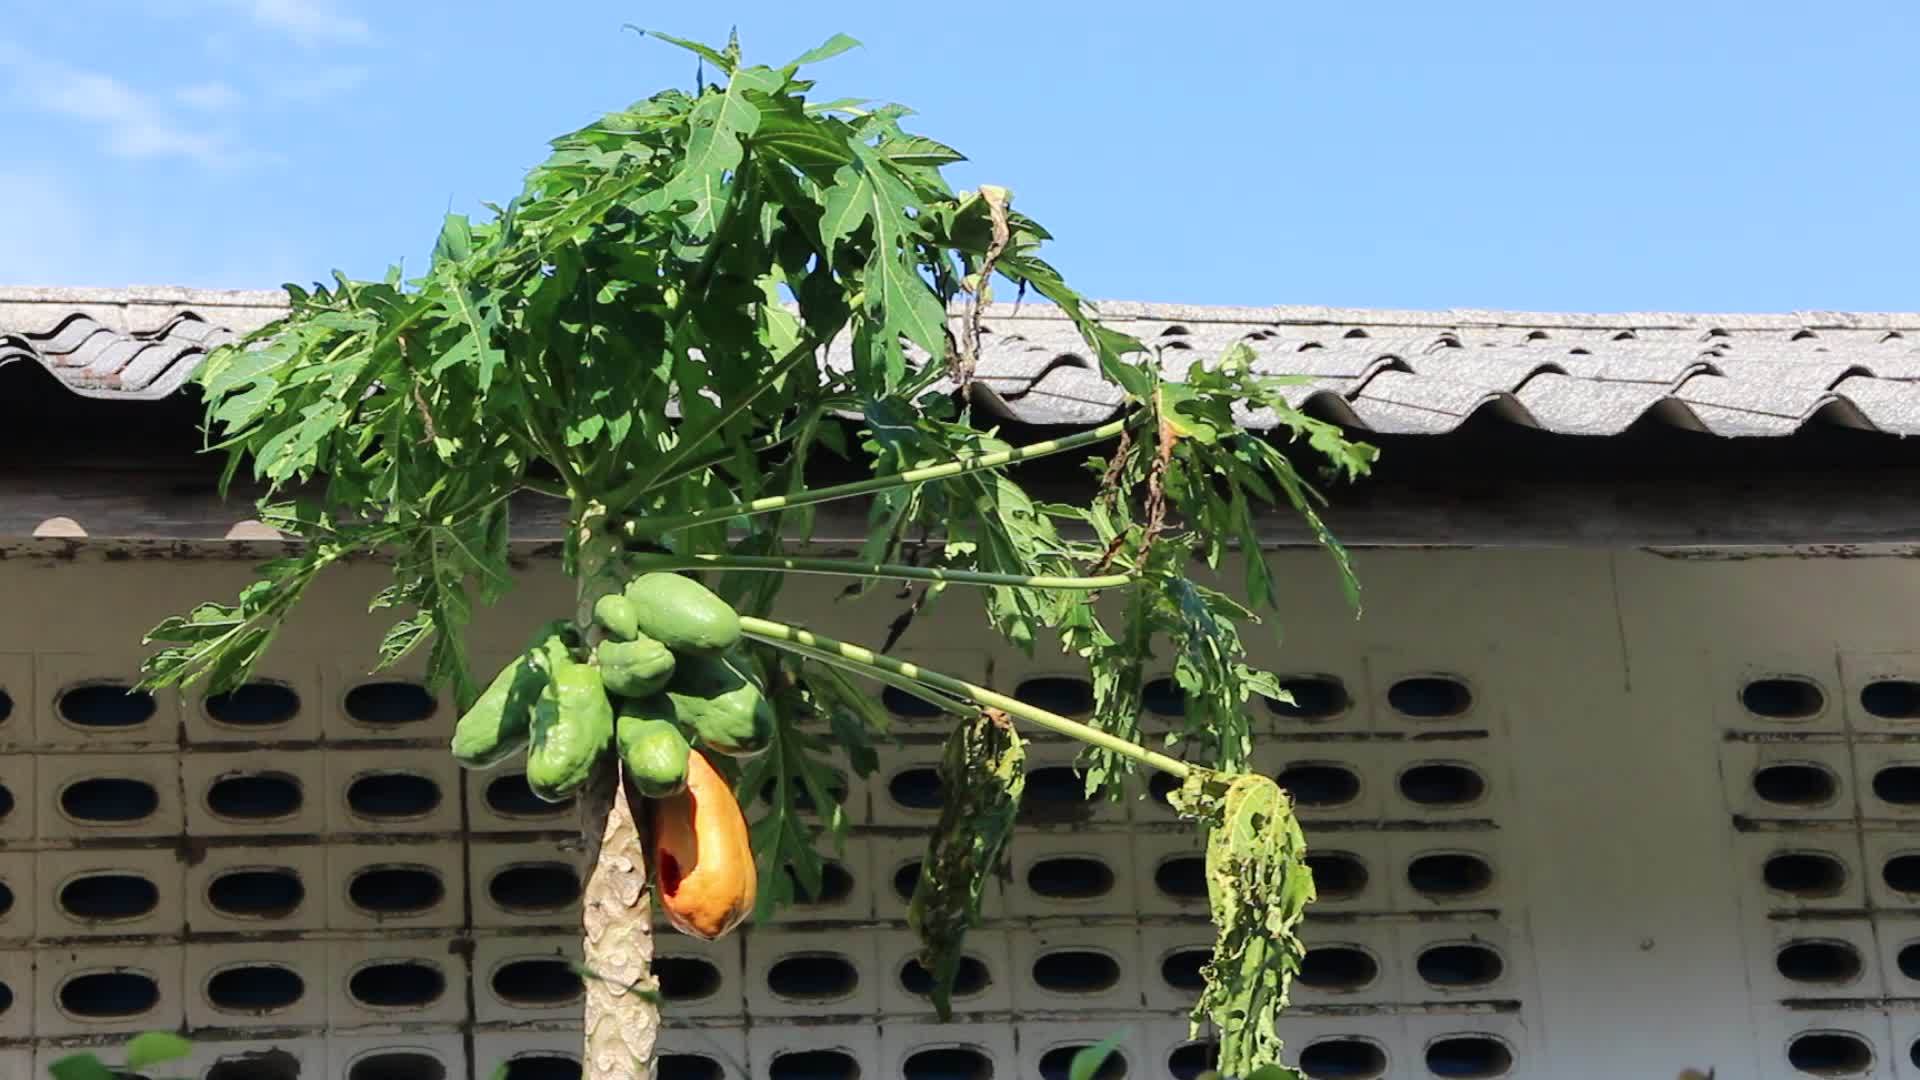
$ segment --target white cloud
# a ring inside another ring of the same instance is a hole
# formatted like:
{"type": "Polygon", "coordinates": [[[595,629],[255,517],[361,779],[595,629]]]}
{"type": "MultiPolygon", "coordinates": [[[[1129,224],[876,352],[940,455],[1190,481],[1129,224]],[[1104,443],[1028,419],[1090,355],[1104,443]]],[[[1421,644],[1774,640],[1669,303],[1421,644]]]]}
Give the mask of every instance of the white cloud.
{"type": "Polygon", "coordinates": [[[260,163],[263,155],[243,150],[222,132],[180,124],[154,99],[107,75],[38,59],[7,43],[0,41],[0,70],[12,70],[19,95],[36,109],[92,125],[101,133],[103,149],[116,156],[135,159],[182,157],[208,168],[224,169],[260,163]]]}
{"type": "Polygon", "coordinates": [[[253,21],[264,27],[284,34],[303,45],[364,42],[371,37],[371,29],[366,21],[343,10],[329,0],[239,0],[239,5],[253,21]]]}
{"type": "Polygon", "coordinates": [[[214,112],[230,110],[243,102],[242,95],[230,85],[221,81],[215,80],[186,86],[175,91],[174,98],[186,106],[203,111],[214,112]]]}

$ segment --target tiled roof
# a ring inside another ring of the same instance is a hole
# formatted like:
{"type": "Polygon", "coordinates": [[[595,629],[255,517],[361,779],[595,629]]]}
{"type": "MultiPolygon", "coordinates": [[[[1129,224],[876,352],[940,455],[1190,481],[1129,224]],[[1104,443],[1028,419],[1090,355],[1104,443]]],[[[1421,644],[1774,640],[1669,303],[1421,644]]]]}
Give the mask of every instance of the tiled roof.
{"type": "Polygon", "coordinates": [[[76,393],[93,397],[128,399],[159,399],[178,391],[208,350],[282,315],[287,302],[284,293],[192,290],[174,288],[98,289],[0,288],[0,366],[23,360],[40,364],[76,393]]]}
{"type": "MultiPolygon", "coordinates": [[[[1110,303],[1100,306],[1105,320],[1156,346],[1170,374],[1243,340],[1254,349],[1262,372],[1305,377],[1288,395],[1296,405],[1364,432],[1445,434],[1482,410],[1511,423],[1567,434],[1611,435],[1642,419],[1729,436],[1790,434],[1807,425],[1830,424],[1903,435],[1920,433],[1920,314],[1799,313],[1782,315],[1538,314],[1474,311],[1415,312],[1311,307],[1236,308],[1110,303]]],[[[279,292],[214,292],[173,289],[112,290],[0,289],[0,365],[21,358],[39,363],[80,394],[155,399],[177,390],[206,349],[276,318],[285,303],[279,292]]],[[[1119,405],[1117,392],[1097,376],[1074,329],[1051,308],[1032,304],[991,308],[977,375],[985,405],[1009,419],[1036,424],[1086,425],[1107,419],[1119,405]]],[[[844,343],[835,343],[829,361],[845,363],[844,343]]],[[[1255,428],[1271,424],[1272,416],[1244,417],[1255,428]]]]}

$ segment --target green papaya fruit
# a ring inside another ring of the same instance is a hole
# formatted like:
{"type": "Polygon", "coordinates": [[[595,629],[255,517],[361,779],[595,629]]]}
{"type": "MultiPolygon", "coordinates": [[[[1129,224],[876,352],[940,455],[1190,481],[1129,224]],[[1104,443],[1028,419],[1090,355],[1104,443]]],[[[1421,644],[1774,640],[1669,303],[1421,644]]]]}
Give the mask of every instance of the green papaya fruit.
{"type": "Polygon", "coordinates": [[[765,750],[771,741],[775,723],[774,712],[745,659],[737,655],[717,656],[683,656],[677,663],[664,695],[672,707],[672,718],[695,733],[702,746],[730,756],[751,756],[765,750]]]}
{"type": "Polygon", "coordinates": [[[609,636],[620,641],[634,641],[639,635],[637,616],[632,602],[620,593],[608,593],[595,600],[593,611],[594,621],[605,630],[609,636]]]}
{"type": "Polygon", "coordinates": [[[542,691],[534,709],[527,755],[526,778],[533,793],[550,802],[564,802],[590,778],[608,748],[613,732],[613,713],[597,668],[568,660],[553,665],[550,682],[542,691]]]}
{"type": "Polygon", "coordinates": [[[557,619],[541,626],[534,634],[527,649],[502,668],[484,692],[458,720],[451,743],[452,754],[461,765],[475,769],[485,769],[516,754],[527,742],[535,704],[549,677],[545,651],[552,646],[563,650],[574,631],[571,622],[557,619]]]}
{"type": "Polygon", "coordinates": [[[666,798],[680,793],[686,786],[690,744],[677,725],[659,713],[672,711],[669,703],[624,702],[616,717],[616,738],[626,771],[642,794],[651,798],[666,798]]]}
{"type": "Polygon", "coordinates": [[[638,698],[653,694],[665,687],[675,667],[675,656],[662,644],[648,637],[638,637],[632,640],[620,641],[609,639],[601,641],[596,650],[597,661],[605,688],[608,693],[624,697],[638,698]]]}
{"type": "Polygon", "coordinates": [[[738,615],[725,601],[693,579],[669,572],[655,572],[638,576],[625,587],[624,596],[633,606],[639,632],[682,654],[716,655],[734,646],[742,638],[738,615]]]}

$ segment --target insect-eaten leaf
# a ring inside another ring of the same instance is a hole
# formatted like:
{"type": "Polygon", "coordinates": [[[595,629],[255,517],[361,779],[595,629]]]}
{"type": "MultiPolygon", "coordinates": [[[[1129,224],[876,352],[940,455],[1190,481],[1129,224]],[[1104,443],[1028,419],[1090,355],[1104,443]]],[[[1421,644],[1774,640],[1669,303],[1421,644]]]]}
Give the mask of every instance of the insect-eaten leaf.
{"type": "Polygon", "coordinates": [[[908,911],[908,922],[921,940],[920,963],[933,979],[932,1000],[942,1020],[951,1016],[951,993],[962,957],[961,947],[967,930],[978,923],[980,898],[987,879],[997,868],[1002,850],[1015,821],[1025,782],[1025,749],[1008,716],[996,710],[987,710],[953,729],[939,771],[945,798],[940,821],[933,832],[908,911]]]}
{"type": "Polygon", "coordinates": [[[1257,774],[1228,775],[1196,769],[1171,799],[1182,817],[1203,823],[1208,831],[1205,864],[1211,918],[1217,934],[1212,956],[1203,970],[1206,985],[1190,1016],[1192,1034],[1197,1037],[1210,1022],[1220,1043],[1218,1071],[1228,1076],[1270,1075],[1286,1080],[1304,1080],[1304,1076],[1281,1063],[1282,1044],[1276,1024],[1305,953],[1296,931],[1315,895],[1312,873],[1305,862],[1306,845],[1289,796],[1270,778],[1257,774]]]}

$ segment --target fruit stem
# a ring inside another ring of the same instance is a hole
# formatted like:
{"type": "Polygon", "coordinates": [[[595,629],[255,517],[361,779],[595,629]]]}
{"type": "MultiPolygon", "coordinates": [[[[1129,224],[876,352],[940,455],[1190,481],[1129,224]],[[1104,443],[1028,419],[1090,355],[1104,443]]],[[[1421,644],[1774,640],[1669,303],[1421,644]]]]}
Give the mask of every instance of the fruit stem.
{"type": "Polygon", "coordinates": [[[733,518],[832,501],[947,478],[1077,449],[1118,435],[1136,418],[1127,417],[1075,435],[861,481],[751,500],[679,514],[627,520],[624,528],[629,539],[644,538],[733,518]]]}
{"type": "Polygon", "coordinates": [[[1022,719],[1183,779],[1194,770],[1189,764],[1145,748],[1130,741],[966,681],[799,628],[751,616],[742,616],[740,622],[743,632],[753,639],[776,647],[789,648],[795,645],[835,654],[852,663],[847,666],[877,679],[884,672],[914,680],[961,698],[998,709],[1022,719]]]}
{"type": "Polygon", "coordinates": [[[642,553],[629,555],[626,560],[634,570],[651,571],[694,569],[766,571],[835,575],[860,578],[934,581],[970,585],[1089,591],[1126,587],[1138,580],[1131,574],[1092,576],[1035,576],[880,563],[866,563],[850,560],[716,554],[693,554],[681,555],[642,553]]]}

